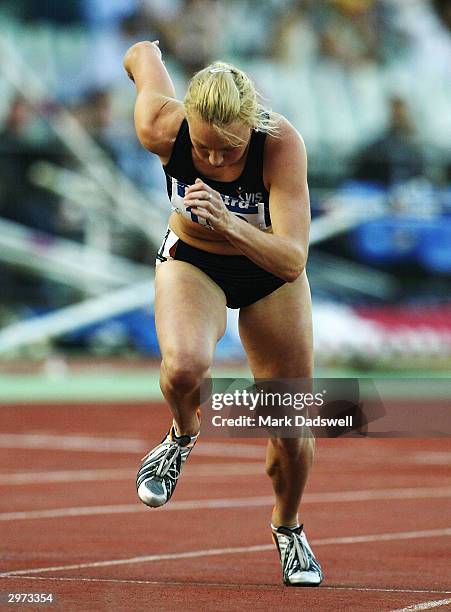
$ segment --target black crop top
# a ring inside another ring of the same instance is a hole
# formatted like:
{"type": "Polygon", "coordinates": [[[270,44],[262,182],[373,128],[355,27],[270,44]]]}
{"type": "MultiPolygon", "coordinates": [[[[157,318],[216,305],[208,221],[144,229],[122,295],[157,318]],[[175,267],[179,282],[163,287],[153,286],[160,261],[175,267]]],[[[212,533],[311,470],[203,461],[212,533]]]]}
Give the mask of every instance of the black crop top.
{"type": "Polygon", "coordinates": [[[163,167],[166,177],[168,194],[173,210],[194,222],[209,227],[204,219],[199,217],[191,212],[190,207],[186,207],[183,201],[186,188],[194,183],[196,178],[200,178],[214,189],[220,193],[227,209],[232,213],[259,229],[265,229],[271,226],[269,210],[269,193],[263,184],[263,159],[266,134],[253,129],[245,165],[241,174],[236,180],[228,182],[221,182],[203,176],[195,169],[192,157],[192,145],[187,121],[184,119],[177,135],[169,162],[163,167]]]}

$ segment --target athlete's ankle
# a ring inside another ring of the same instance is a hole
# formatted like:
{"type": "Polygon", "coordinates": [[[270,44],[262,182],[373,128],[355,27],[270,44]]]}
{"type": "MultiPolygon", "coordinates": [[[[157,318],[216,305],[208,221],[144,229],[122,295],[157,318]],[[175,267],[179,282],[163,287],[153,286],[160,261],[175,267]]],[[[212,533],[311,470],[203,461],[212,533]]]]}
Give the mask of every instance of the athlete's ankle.
{"type": "Polygon", "coordinates": [[[173,421],[173,431],[177,437],[186,436],[190,436],[191,439],[194,440],[199,436],[200,430],[200,423],[191,426],[187,426],[183,428],[178,425],[174,419],[173,421]]]}
{"type": "Polygon", "coordinates": [[[297,513],[293,515],[291,514],[287,514],[279,513],[276,508],[274,508],[271,519],[271,525],[275,528],[282,526],[293,528],[300,525],[299,518],[297,513]]]}

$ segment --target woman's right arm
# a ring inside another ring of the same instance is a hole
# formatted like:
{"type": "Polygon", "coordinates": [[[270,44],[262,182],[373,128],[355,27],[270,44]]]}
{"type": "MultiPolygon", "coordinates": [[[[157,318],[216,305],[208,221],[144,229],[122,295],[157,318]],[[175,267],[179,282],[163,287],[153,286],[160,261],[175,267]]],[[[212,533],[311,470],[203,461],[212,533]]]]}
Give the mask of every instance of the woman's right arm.
{"type": "Polygon", "coordinates": [[[124,58],[124,67],[130,78],[135,84],[137,92],[134,115],[135,127],[139,140],[145,148],[161,157],[163,164],[167,162],[171,154],[173,145],[184,114],[182,103],[175,99],[175,91],[172,82],[161,58],[161,53],[157,42],[139,42],[131,47],[127,52],[124,58]]]}

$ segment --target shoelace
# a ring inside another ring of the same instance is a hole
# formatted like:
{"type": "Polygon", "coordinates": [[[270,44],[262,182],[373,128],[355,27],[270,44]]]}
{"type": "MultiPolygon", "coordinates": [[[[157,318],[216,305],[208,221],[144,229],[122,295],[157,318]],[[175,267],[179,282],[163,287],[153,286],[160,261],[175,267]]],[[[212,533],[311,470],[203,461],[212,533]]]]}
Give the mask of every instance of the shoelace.
{"type": "Polygon", "coordinates": [[[181,447],[175,442],[170,442],[168,448],[165,453],[159,461],[157,471],[156,469],[155,476],[164,477],[177,459],[177,458],[181,453],[181,447]]]}
{"type": "Polygon", "coordinates": [[[288,560],[292,563],[296,559],[298,562],[301,570],[309,568],[309,560],[308,556],[305,551],[300,538],[297,534],[293,534],[292,540],[293,546],[289,552],[289,558],[288,560]]]}

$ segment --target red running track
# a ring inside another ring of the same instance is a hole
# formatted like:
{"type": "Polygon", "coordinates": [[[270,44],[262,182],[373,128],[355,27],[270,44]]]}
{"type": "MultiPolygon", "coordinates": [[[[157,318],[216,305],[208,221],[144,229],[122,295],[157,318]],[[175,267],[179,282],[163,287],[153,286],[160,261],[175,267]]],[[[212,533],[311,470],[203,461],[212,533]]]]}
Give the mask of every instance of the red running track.
{"type": "Polygon", "coordinates": [[[200,441],[192,455],[170,504],[159,510],[148,509],[135,498],[134,477],[141,456],[163,436],[169,421],[167,409],[161,405],[54,405],[1,406],[0,445],[0,603],[6,609],[37,609],[23,604],[6,605],[8,593],[53,593],[54,601],[47,609],[68,611],[137,610],[266,610],[348,610],[451,609],[450,563],[451,521],[450,443],[445,440],[318,440],[317,457],[305,496],[301,517],[313,548],[324,569],[326,580],[319,589],[298,589],[283,587],[279,562],[270,539],[271,486],[263,470],[264,440],[200,441]]]}

